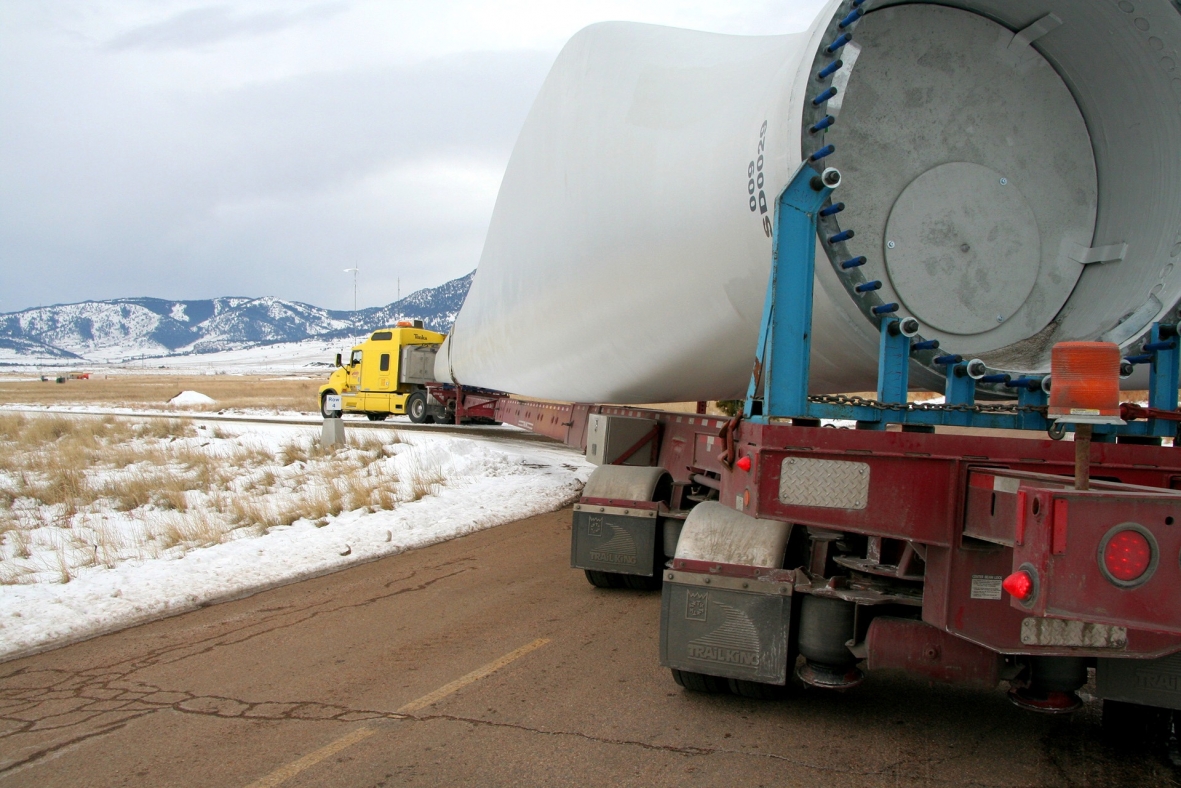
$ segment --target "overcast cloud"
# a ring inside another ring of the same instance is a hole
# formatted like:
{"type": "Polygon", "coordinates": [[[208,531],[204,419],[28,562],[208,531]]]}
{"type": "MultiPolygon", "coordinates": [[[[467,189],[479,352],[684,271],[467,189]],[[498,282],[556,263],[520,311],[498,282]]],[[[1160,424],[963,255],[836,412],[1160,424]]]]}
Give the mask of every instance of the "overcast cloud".
{"type": "Polygon", "coordinates": [[[117,2],[0,3],[0,311],[81,300],[133,296],[191,299],[228,295],[273,295],[333,308],[352,308],[352,283],[344,267],[360,267],[360,307],[394,301],[399,276],[402,294],[465,274],[476,265],[503,170],[528,109],[560,47],[577,30],[596,21],[624,19],[738,34],[794,32],[808,25],[823,0],[764,2],[318,2],[239,2],[231,4],[121,0],[117,2]]]}

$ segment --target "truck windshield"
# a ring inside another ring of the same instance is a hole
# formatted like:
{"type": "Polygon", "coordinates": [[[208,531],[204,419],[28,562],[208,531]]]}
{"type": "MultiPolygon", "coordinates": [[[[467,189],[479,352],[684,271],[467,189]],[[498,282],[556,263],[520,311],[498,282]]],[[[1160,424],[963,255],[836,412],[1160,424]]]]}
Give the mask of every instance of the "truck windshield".
{"type": "Polygon", "coordinates": [[[362,357],[362,350],[354,350],[351,357],[350,362],[350,366],[360,364],[362,357]]]}

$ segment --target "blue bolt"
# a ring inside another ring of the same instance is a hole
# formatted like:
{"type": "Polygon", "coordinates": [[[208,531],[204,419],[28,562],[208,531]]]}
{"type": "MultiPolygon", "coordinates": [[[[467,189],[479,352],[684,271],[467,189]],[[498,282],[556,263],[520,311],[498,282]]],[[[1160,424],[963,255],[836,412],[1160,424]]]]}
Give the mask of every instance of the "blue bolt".
{"type": "Polygon", "coordinates": [[[844,261],[840,264],[841,268],[846,270],[862,266],[867,262],[867,258],[864,256],[860,256],[844,261]]]}
{"type": "Polygon", "coordinates": [[[832,126],[835,122],[835,118],[831,115],[827,115],[811,127],[810,127],[809,131],[814,134],[824,130],[832,126]]]}
{"type": "Polygon", "coordinates": [[[855,234],[853,230],[845,230],[829,237],[827,241],[831,244],[835,244],[846,241],[854,237],[855,234]]]}
{"type": "Polygon", "coordinates": [[[938,349],[940,345],[939,340],[926,340],[912,343],[911,350],[913,352],[938,349]]]}
{"type": "Polygon", "coordinates": [[[844,33],[827,46],[825,50],[827,54],[833,54],[852,40],[852,36],[848,33],[844,33]]]}
{"type": "Polygon", "coordinates": [[[842,201],[823,208],[819,212],[820,217],[827,217],[839,213],[845,209],[845,205],[842,201]]]}
{"type": "Polygon", "coordinates": [[[1134,365],[1150,363],[1154,360],[1154,355],[1150,353],[1139,355],[1126,357],[1124,360],[1134,365]]]}
{"type": "Polygon", "coordinates": [[[839,59],[826,66],[818,72],[817,77],[818,80],[824,80],[840,69],[843,65],[843,61],[839,59]]]}
{"type": "Polygon", "coordinates": [[[1007,374],[999,373],[993,374],[985,375],[978,379],[980,383],[996,383],[1009,384],[1011,380],[1011,376],[1007,374]]]}
{"type": "Polygon", "coordinates": [[[831,86],[828,88],[813,99],[812,104],[815,106],[820,106],[832,98],[837,95],[838,91],[836,87],[831,86]]]}
{"type": "Polygon", "coordinates": [[[1146,353],[1150,353],[1165,350],[1170,350],[1176,347],[1176,340],[1172,339],[1165,341],[1161,341],[1153,343],[1148,343],[1143,346],[1142,351],[1146,353]]]}
{"type": "Polygon", "coordinates": [[[936,357],[933,361],[935,364],[942,365],[951,365],[960,363],[963,359],[962,355],[945,355],[936,357]]]}
{"type": "Polygon", "coordinates": [[[834,153],[835,151],[835,145],[829,144],[813,153],[809,158],[810,161],[815,162],[820,160],[834,153]]]}
{"type": "Polygon", "coordinates": [[[877,280],[867,282],[860,284],[855,287],[855,291],[859,293],[864,293],[879,290],[882,286],[882,282],[877,280]]]}
{"type": "Polygon", "coordinates": [[[871,309],[873,314],[878,316],[895,312],[899,309],[899,305],[896,303],[888,303],[882,305],[876,306],[871,309]]]}
{"type": "Polygon", "coordinates": [[[1003,381],[1006,387],[1019,389],[1022,388],[1032,391],[1036,391],[1040,389],[1041,385],[1041,378],[1031,378],[1023,376],[1015,379],[1003,381]]]}
{"type": "Polygon", "coordinates": [[[856,8],[851,12],[838,24],[838,28],[842,30],[857,21],[864,13],[861,9],[856,8]]]}

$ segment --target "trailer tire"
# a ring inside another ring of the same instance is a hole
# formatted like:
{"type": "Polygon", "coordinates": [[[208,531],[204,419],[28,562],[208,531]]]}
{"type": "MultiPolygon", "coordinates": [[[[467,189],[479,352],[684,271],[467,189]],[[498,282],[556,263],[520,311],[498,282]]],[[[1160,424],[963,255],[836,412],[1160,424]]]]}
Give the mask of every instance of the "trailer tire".
{"type": "Polygon", "coordinates": [[[624,587],[621,574],[613,573],[587,569],[583,571],[589,583],[597,588],[612,589],[624,587]]]}
{"type": "Polygon", "coordinates": [[[1149,749],[1166,744],[1170,736],[1173,711],[1166,709],[1126,702],[1104,699],[1102,706],[1102,728],[1104,735],[1112,744],[1122,747],[1135,747],[1149,749]]]}
{"type": "Polygon", "coordinates": [[[389,414],[377,413],[370,413],[366,414],[369,421],[374,422],[379,422],[387,420],[389,414]]]}
{"type": "Polygon", "coordinates": [[[327,398],[328,394],[335,394],[335,392],[326,392],[321,397],[321,413],[323,418],[341,418],[342,412],[338,410],[329,410],[327,406],[327,398]]]}
{"type": "Polygon", "coordinates": [[[728,690],[728,684],[726,679],[699,673],[670,669],[674,680],[679,685],[688,691],[713,694],[723,693],[728,690]]]}
{"type": "Polygon", "coordinates": [[[412,423],[418,424],[429,423],[432,419],[428,414],[429,410],[425,392],[420,390],[412,393],[408,399],[406,405],[406,411],[412,423]]]}
{"type": "Polygon", "coordinates": [[[637,575],[629,575],[619,575],[625,587],[634,590],[649,591],[656,590],[660,590],[662,585],[662,577],[659,573],[652,577],[637,575]]]}
{"type": "Polygon", "coordinates": [[[728,688],[732,693],[741,697],[759,700],[781,700],[785,693],[785,687],[777,685],[738,679],[728,679],[728,688]]]}

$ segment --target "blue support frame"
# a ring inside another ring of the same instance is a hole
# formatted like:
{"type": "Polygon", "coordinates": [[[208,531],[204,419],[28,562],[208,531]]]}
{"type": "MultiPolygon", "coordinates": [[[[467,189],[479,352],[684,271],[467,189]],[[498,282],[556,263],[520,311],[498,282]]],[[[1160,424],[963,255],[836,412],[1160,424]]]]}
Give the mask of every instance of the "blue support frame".
{"type": "Polygon", "coordinates": [[[895,403],[906,403],[908,392],[909,361],[911,350],[911,339],[901,333],[901,319],[889,317],[882,320],[880,333],[877,399],[882,402],[895,403]]]}
{"type": "MultiPolygon", "coordinates": [[[[1010,414],[945,410],[889,411],[871,407],[808,402],[808,393],[818,212],[833,190],[808,163],[803,163],[776,201],[772,239],[772,261],[754,367],[744,406],[744,417],[762,424],[773,418],[798,418],[856,420],[866,429],[883,429],[890,423],[1010,429],[1046,430],[1050,423],[1038,412],[1010,414]]],[[[1150,363],[1150,407],[1176,411],[1178,404],[1178,380],[1181,373],[1181,340],[1176,327],[1154,324],[1142,355],[1128,359],[1134,363],[1150,363]]],[[[881,403],[906,403],[911,342],[900,330],[900,319],[888,316],[881,320],[877,396],[881,403]]],[[[968,376],[960,357],[947,357],[946,404],[974,406],[977,381],[968,376]]],[[[1156,418],[1120,426],[1097,425],[1094,429],[1097,440],[1112,439],[1116,435],[1175,437],[1178,423],[1156,418]]],[[[1048,402],[1039,378],[1022,378],[1005,384],[1017,390],[1018,405],[1043,406],[1048,402]]]]}
{"type": "Polygon", "coordinates": [[[815,242],[817,231],[817,212],[834,189],[822,183],[819,172],[803,163],[792,180],[776,200],[772,244],[772,262],[756,356],[756,365],[744,407],[745,416],[752,419],[769,414],[803,416],[807,413],[815,260],[815,242]],[[753,412],[761,392],[762,413],[753,412]]]}

